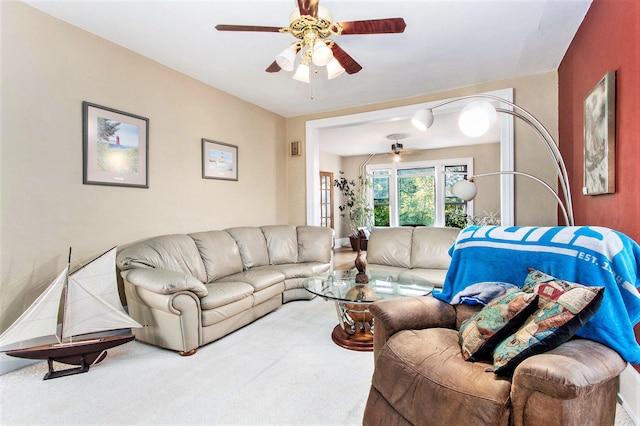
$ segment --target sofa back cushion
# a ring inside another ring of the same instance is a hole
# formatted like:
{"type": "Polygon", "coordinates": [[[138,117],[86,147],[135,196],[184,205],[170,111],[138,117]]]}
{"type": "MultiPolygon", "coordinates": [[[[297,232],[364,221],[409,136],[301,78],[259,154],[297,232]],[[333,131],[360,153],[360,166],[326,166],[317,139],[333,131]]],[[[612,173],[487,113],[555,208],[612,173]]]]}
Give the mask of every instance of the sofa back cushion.
{"type": "Polygon", "coordinates": [[[132,244],[119,250],[117,257],[117,262],[120,269],[125,270],[136,268],[152,268],[176,271],[191,275],[200,281],[205,283],[206,277],[205,268],[196,244],[188,235],[180,234],[175,234],[155,237],[132,244]]]}
{"type": "Polygon", "coordinates": [[[333,230],[327,227],[313,226],[297,226],[298,255],[298,262],[316,262],[327,263],[331,262],[331,258],[333,243],[333,230]]]}
{"type": "Polygon", "coordinates": [[[270,226],[264,226],[261,228],[266,241],[270,264],[274,265],[285,264],[292,264],[297,262],[298,256],[298,250],[297,231],[295,226],[287,225],[274,225],[270,226]]]}
{"type": "Polygon", "coordinates": [[[429,227],[419,227],[414,230],[412,243],[411,256],[411,268],[439,269],[448,269],[451,259],[448,251],[455,242],[461,229],[455,228],[429,227]]]}
{"type": "Polygon", "coordinates": [[[210,283],[220,278],[237,273],[242,272],[243,268],[242,260],[238,246],[233,238],[226,231],[210,231],[190,234],[198,249],[203,262],[206,274],[206,282],[210,283]]]}
{"type": "Polygon", "coordinates": [[[260,266],[265,266],[269,264],[269,257],[265,237],[262,231],[259,227],[236,227],[225,230],[235,240],[240,252],[244,269],[247,269],[260,266]]]}
{"type": "Polygon", "coordinates": [[[373,264],[410,268],[412,243],[412,239],[414,227],[377,227],[372,229],[369,239],[367,250],[367,262],[373,264]]]}

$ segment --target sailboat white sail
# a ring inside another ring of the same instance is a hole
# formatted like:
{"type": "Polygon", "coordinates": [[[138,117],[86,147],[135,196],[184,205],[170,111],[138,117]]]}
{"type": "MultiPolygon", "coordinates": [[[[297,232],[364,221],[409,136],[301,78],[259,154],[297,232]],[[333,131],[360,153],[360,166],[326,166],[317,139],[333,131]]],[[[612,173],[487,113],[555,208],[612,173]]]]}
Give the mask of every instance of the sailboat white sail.
{"type": "Polygon", "coordinates": [[[114,248],[105,254],[69,276],[69,278],[64,315],[62,337],[64,339],[83,334],[127,328],[136,328],[142,326],[127,315],[122,307],[118,291],[115,270],[116,249],[114,248]]]}
{"type": "Polygon", "coordinates": [[[49,373],[45,374],[45,379],[86,372],[92,363],[101,361],[107,355],[105,350],[135,339],[131,333],[99,337],[88,339],[79,336],[107,331],[143,327],[126,314],[120,302],[117,286],[115,261],[117,248],[114,248],[73,273],[69,274],[69,264],[62,272],[23,314],[0,337],[0,348],[43,337],[55,336],[58,342],[17,349],[1,350],[12,356],[34,359],[47,359],[49,364],[49,373]],[[53,361],[82,366],[75,369],[53,371],[53,361]],[[62,316],[62,327],[58,330],[58,320],[62,316]]]}
{"type": "Polygon", "coordinates": [[[21,316],[0,336],[0,347],[11,345],[16,343],[47,336],[56,336],[61,293],[63,292],[69,270],[68,265],[61,273],[21,316]]]}

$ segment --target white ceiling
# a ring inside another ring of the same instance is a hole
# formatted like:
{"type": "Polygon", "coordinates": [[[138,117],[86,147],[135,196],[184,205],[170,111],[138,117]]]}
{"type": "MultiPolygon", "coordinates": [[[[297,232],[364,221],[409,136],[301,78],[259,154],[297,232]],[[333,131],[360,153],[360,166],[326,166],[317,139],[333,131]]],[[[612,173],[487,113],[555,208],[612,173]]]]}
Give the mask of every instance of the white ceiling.
{"type": "MultiPolygon", "coordinates": [[[[276,55],[296,39],[289,34],[248,32],[218,32],[214,27],[218,24],[232,24],[286,27],[290,13],[297,4],[295,0],[163,0],[132,0],[120,1],[98,0],[22,0],[27,4],[235,96],[286,117],[290,117],[345,108],[426,94],[479,83],[556,70],[590,5],[591,0],[333,0],[321,0],[319,4],[331,10],[335,21],[346,21],[398,17],[403,17],[407,25],[404,33],[396,34],[336,36],[332,38],[364,68],[358,74],[344,74],[330,81],[323,77],[323,69],[313,76],[311,85],[293,80],[289,72],[268,73],[264,71],[273,61],[276,55]]],[[[371,129],[340,127],[346,134],[333,129],[330,136],[337,142],[350,138],[350,146],[358,146],[362,142],[380,142],[381,149],[389,152],[391,142],[385,139],[387,134],[408,132],[406,126],[398,130],[400,123],[391,121],[371,129]]]]}

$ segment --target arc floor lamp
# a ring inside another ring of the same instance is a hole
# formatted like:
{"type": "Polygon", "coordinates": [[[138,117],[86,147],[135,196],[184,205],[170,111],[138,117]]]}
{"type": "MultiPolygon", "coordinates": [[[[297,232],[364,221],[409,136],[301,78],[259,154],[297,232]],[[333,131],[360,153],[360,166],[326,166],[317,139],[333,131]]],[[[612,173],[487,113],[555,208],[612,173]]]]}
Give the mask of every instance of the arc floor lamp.
{"type": "Polygon", "coordinates": [[[496,120],[497,113],[509,114],[522,120],[529,125],[543,142],[553,162],[556,173],[558,177],[561,194],[541,179],[529,173],[509,170],[504,170],[473,175],[457,182],[452,189],[455,196],[465,201],[471,201],[478,191],[473,179],[485,176],[507,174],[524,176],[534,180],[542,185],[553,194],[563,214],[566,226],[574,226],[574,218],[569,180],[564,161],[555,141],[549,132],[540,121],[525,109],[503,98],[489,94],[476,94],[447,100],[430,108],[421,109],[415,112],[412,118],[412,124],[420,130],[426,131],[434,122],[433,110],[448,104],[464,100],[474,100],[466,105],[460,113],[458,122],[462,132],[471,137],[477,137],[487,132],[496,120]],[[500,103],[500,107],[496,107],[488,101],[496,101],[500,103]]]}

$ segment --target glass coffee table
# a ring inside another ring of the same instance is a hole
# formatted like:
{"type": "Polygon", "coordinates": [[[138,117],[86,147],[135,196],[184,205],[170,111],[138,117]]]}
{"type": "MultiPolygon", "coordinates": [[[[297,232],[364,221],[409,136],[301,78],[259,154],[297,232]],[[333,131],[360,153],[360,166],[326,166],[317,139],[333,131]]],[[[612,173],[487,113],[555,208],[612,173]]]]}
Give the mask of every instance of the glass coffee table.
{"type": "Polygon", "coordinates": [[[356,270],[349,271],[336,271],[325,275],[312,277],[305,280],[304,286],[306,290],[327,300],[331,300],[335,302],[339,323],[333,330],[332,339],[336,344],[345,348],[358,351],[372,351],[374,327],[372,314],[368,311],[368,305],[376,301],[380,300],[412,296],[422,296],[430,294],[434,287],[432,283],[422,280],[410,281],[396,280],[386,277],[368,274],[369,280],[367,284],[356,283],[356,270]]]}

